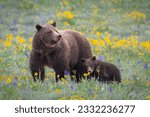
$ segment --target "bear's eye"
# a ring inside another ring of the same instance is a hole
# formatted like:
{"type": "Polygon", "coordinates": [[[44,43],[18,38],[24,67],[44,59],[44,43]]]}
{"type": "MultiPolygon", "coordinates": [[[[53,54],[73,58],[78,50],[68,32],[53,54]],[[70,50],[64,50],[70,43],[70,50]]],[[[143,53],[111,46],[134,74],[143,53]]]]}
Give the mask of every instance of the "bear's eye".
{"type": "Polygon", "coordinates": [[[50,29],[47,33],[50,34],[48,33],[52,33],[52,31],[50,29]]]}
{"type": "Polygon", "coordinates": [[[57,42],[53,40],[52,39],[51,44],[55,44],[57,42]]]}

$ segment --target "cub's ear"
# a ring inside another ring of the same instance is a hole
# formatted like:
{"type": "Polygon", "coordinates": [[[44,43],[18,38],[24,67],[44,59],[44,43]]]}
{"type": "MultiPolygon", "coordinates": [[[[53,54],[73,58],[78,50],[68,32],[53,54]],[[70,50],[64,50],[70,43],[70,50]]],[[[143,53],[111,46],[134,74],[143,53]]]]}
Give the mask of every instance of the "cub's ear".
{"type": "Polygon", "coordinates": [[[54,27],[56,27],[56,22],[54,21],[51,25],[54,27]]]}
{"type": "Polygon", "coordinates": [[[94,55],[92,58],[92,61],[95,61],[96,59],[96,57],[94,55]]]}
{"type": "Polygon", "coordinates": [[[37,31],[40,31],[42,27],[41,25],[37,24],[36,27],[37,31]]]}
{"type": "Polygon", "coordinates": [[[85,61],[85,59],[83,58],[81,58],[82,63],[86,62],[85,61]]]}

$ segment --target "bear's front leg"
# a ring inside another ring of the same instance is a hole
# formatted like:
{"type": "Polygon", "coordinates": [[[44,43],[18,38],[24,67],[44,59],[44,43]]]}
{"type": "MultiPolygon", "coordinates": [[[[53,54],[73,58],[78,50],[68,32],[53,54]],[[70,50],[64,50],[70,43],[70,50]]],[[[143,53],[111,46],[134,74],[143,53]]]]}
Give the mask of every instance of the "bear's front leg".
{"type": "Polygon", "coordinates": [[[30,64],[30,69],[34,82],[38,80],[41,80],[43,83],[45,76],[45,71],[43,66],[43,68],[37,67],[35,66],[37,65],[30,64]]]}
{"type": "Polygon", "coordinates": [[[41,79],[39,80],[44,81],[45,73],[43,60],[40,54],[32,52],[31,51],[29,63],[30,69],[30,71],[32,75],[34,81],[41,79]]]}

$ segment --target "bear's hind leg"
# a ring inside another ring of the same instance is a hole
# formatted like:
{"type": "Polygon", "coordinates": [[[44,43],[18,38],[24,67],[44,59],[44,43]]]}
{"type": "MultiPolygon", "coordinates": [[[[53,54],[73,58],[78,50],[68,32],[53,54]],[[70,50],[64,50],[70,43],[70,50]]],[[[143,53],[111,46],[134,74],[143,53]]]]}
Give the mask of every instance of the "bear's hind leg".
{"type": "Polygon", "coordinates": [[[30,70],[34,81],[35,83],[39,78],[39,69],[35,68],[31,68],[30,66],[30,70]]]}
{"type": "Polygon", "coordinates": [[[40,71],[40,78],[42,79],[40,79],[43,83],[45,76],[45,71],[44,66],[40,71]]]}

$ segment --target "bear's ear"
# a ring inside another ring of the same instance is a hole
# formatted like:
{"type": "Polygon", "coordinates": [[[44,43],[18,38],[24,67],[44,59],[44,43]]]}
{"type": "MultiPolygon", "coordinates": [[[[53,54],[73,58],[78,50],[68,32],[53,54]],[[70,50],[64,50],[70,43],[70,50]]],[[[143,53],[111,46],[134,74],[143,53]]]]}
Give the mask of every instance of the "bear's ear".
{"type": "Polygon", "coordinates": [[[41,25],[37,24],[36,27],[37,31],[40,31],[42,27],[41,25]]]}
{"type": "Polygon", "coordinates": [[[54,27],[56,27],[56,22],[54,21],[51,25],[54,27]]]}
{"type": "Polygon", "coordinates": [[[86,62],[85,61],[85,59],[83,58],[81,58],[82,63],[86,62]]]}
{"type": "Polygon", "coordinates": [[[95,61],[96,59],[96,57],[94,55],[92,58],[92,61],[95,61]]]}

